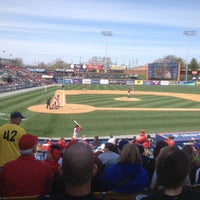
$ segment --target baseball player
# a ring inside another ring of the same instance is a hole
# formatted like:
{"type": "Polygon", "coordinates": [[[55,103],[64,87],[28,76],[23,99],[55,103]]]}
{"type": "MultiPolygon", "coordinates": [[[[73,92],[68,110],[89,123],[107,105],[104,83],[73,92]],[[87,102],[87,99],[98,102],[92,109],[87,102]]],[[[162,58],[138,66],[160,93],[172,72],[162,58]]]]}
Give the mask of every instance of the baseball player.
{"type": "Polygon", "coordinates": [[[127,96],[129,99],[130,95],[131,91],[132,90],[128,89],[127,96]]]}
{"type": "Polygon", "coordinates": [[[75,125],[73,134],[73,138],[76,139],[78,138],[78,136],[82,129],[82,127],[78,125],[75,125]]]}

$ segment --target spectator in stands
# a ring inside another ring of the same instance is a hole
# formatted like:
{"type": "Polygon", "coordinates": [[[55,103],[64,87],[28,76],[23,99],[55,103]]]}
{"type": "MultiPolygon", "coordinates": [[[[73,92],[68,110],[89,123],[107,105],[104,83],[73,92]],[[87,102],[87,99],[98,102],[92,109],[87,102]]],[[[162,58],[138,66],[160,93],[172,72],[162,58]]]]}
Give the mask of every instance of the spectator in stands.
{"type": "Polygon", "coordinates": [[[42,148],[46,151],[48,151],[50,148],[54,143],[54,141],[50,138],[48,139],[46,139],[42,145],[42,148]]]}
{"type": "Polygon", "coordinates": [[[198,151],[196,152],[191,144],[188,144],[183,146],[183,151],[185,152],[189,159],[190,163],[190,168],[189,177],[189,181],[188,179],[186,180],[187,182],[185,183],[195,185],[200,184],[200,161],[198,157],[198,151]]]}
{"type": "Polygon", "coordinates": [[[22,136],[19,141],[19,147],[21,156],[15,160],[6,163],[3,167],[2,171],[0,175],[1,191],[2,196],[10,196],[10,197],[38,195],[45,194],[49,194],[51,190],[53,178],[53,174],[51,170],[48,165],[47,165],[42,161],[37,160],[34,156],[36,150],[38,139],[37,137],[31,134],[27,133],[22,136]]]}
{"type": "Polygon", "coordinates": [[[94,139],[91,144],[91,147],[94,148],[100,147],[101,143],[102,145],[101,141],[100,141],[98,136],[94,136],[94,139]]]}
{"type": "Polygon", "coordinates": [[[193,182],[195,178],[192,176],[191,172],[194,171],[195,165],[196,165],[195,162],[194,157],[195,159],[195,154],[194,150],[192,146],[188,144],[189,145],[183,145],[182,150],[183,148],[184,153],[185,152],[189,159],[190,164],[190,168],[189,175],[187,178],[186,182],[187,184],[191,184],[192,183],[191,179],[193,179],[193,182]]]}
{"type": "Polygon", "coordinates": [[[59,147],[61,150],[65,149],[67,143],[63,137],[61,137],[58,141],[57,143],[59,147]]]}
{"type": "Polygon", "coordinates": [[[171,135],[164,141],[170,146],[174,146],[175,144],[174,137],[175,136],[171,135]]]}
{"type": "Polygon", "coordinates": [[[61,157],[61,153],[60,149],[58,145],[52,145],[49,150],[45,160],[44,161],[52,170],[54,174],[57,171],[60,166],[60,164],[58,162],[61,157]],[[56,146],[58,147],[55,147],[56,146]]]}
{"type": "Polygon", "coordinates": [[[140,134],[136,137],[136,143],[143,144],[145,142],[146,142],[147,139],[146,132],[145,130],[141,130],[140,134]]]}
{"type": "Polygon", "coordinates": [[[157,177],[157,173],[155,167],[155,165],[156,159],[159,154],[161,149],[169,145],[164,141],[160,140],[159,139],[156,143],[156,145],[153,150],[153,159],[152,157],[149,163],[145,168],[148,172],[150,178],[151,184],[150,182],[150,187],[152,190],[155,186],[156,181],[157,177]]]}
{"type": "Polygon", "coordinates": [[[142,144],[145,149],[145,151],[150,149],[151,148],[153,139],[152,139],[150,135],[147,135],[147,137],[146,141],[142,142],[144,143],[142,144]]]}
{"type": "Polygon", "coordinates": [[[113,137],[113,135],[110,135],[110,137],[107,142],[109,143],[116,144],[116,138],[113,137]]]}
{"type": "Polygon", "coordinates": [[[61,168],[62,162],[62,156],[65,150],[59,147],[62,147],[57,144],[52,144],[49,149],[45,160],[43,161],[51,168],[54,175],[52,189],[51,194],[56,194],[64,191],[64,180],[62,174],[61,168]]]}
{"type": "Polygon", "coordinates": [[[72,145],[76,143],[77,143],[76,139],[75,139],[72,137],[70,141],[66,144],[66,148],[68,148],[72,145]]]}
{"type": "Polygon", "coordinates": [[[148,186],[149,182],[148,174],[146,170],[142,167],[142,163],[140,155],[138,148],[135,144],[125,144],[120,155],[120,159],[118,163],[114,165],[106,166],[102,175],[102,183],[104,186],[106,191],[113,191],[124,194],[134,194],[142,190],[148,186]]]}
{"type": "Polygon", "coordinates": [[[148,172],[149,178],[151,181],[151,177],[149,173],[150,170],[149,169],[153,168],[151,173],[153,173],[154,169],[154,166],[152,166],[152,158],[148,155],[145,154],[145,149],[143,145],[137,145],[139,150],[142,162],[142,165],[144,169],[148,172]]]}
{"type": "Polygon", "coordinates": [[[124,146],[124,145],[129,143],[129,140],[127,139],[120,139],[118,142],[118,146],[119,152],[121,152],[124,146]]]}
{"type": "Polygon", "coordinates": [[[98,154],[98,157],[105,166],[107,162],[113,160],[114,158],[114,160],[119,158],[119,154],[115,152],[114,153],[115,148],[113,144],[111,143],[106,143],[104,148],[103,150],[103,154],[102,152],[99,156],[98,154]]]}
{"type": "Polygon", "coordinates": [[[20,138],[24,133],[25,135],[25,130],[19,126],[22,121],[25,117],[19,112],[13,112],[10,116],[10,123],[3,125],[0,128],[0,168],[2,168],[4,164],[8,162],[9,161],[14,160],[20,156],[18,144],[18,142],[20,138]]]}
{"type": "Polygon", "coordinates": [[[157,178],[157,182],[156,184],[158,189],[151,195],[147,197],[142,198],[142,200],[157,200],[161,199],[166,200],[170,200],[175,199],[180,200],[182,199],[187,200],[200,199],[200,192],[192,190],[191,187],[187,186],[183,186],[183,184],[185,180],[188,175],[190,168],[190,164],[188,156],[186,155],[184,151],[179,149],[180,148],[173,146],[175,147],[166,147],[161,150],[157,158],[156,163],[156,169],[158,177],[157,178]]]}
{"type": "Polygon", "coordinates": [[[104,165],[103,164],[98,157],[95,156],[95,155],[94,153],[94,158],[95,164],[96,164],[98,169],[97,168],[97,172],[95,176],[94,175],[91,183],[92,192],[102,192],[104,191],[103,186],[101,180],[101,176],[103,172],[104,168],[104,165]]]}
{"type": "MultiPolygon", "coordinates": [[[[122,148],[123,150],[124,145],[129,143],[129,140],[127,139],[121,139],[118,141],[118,145],[113,145],[118,149],[114,151],[113,149],[113,151],[119,154],[121,154],[122,148]]],[[[120,158],[120,157],[121,156],[117,157],[114,159],[112,159],[106,162],[106,166],[113,165],[113,164],[117,164],[119,162],[120,158]]]]}
{"type": "Polygon", "coordinates": [[[82,137],[80,141],[81,142],[87,145],[89,144],[89,143],[85,135],[82,135],[82,137]]]}
{"type": "Polygon", "coordinates": [[[92,177],[95,176],[95,175],[97,171],[97,167],[94,161],[93,153],[90,148],[86,145],[82,143],[76,143],[72,145],[65,151],[63,158],[62,168],[63,172],[63,176],[65,180],[65,192],[60,194],[55,195],[50,197],[41,197],[37,199],[41,200],[46,199],[55,200],[59,200],[72,199],[70,200],[87,199],[93,200],[98,199],[92,195],[91,189],[91,185],[92,177]]]}

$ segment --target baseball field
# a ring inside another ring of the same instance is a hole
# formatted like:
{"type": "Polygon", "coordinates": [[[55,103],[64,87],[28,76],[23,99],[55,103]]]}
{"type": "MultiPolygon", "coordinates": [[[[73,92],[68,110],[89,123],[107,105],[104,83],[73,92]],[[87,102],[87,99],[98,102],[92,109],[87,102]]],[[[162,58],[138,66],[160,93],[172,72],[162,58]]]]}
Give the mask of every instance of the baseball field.
{"type": "Polygon", "coordinates": [[[134,135],[139,133],[141,129],[145,129],[148,134],[152,134],[162,132],[167,132],[200,131],[200,88],[196,86],[135,86],[135,90],[131,92],[129,99],[127,96],[127,91],[132,86],[124,85],[87,85],[83,90],[83,85],[71,84],[65,86],[64,90],[61,90],[61,85],[48,87],[46,93],[43,87],[33,90],[7,96],[0,95],[0,125],[4,124],[8,122],[10,113],[14,111],[20,111],[26,118],[20,125],[28,132],[36,135],[40,137],[60,137],[71,138],[74,126],[74,119],[83,127],[81,134],[87,137],[92,137],[96,135],[101,136],[107,136],[112,135],[116,136],[123,135],[134,135]],[[46,100],[51,96],[53,101],[55,96],[59,94],[60,98],[60,105],[59,109],[46,110],[46,100]]]}

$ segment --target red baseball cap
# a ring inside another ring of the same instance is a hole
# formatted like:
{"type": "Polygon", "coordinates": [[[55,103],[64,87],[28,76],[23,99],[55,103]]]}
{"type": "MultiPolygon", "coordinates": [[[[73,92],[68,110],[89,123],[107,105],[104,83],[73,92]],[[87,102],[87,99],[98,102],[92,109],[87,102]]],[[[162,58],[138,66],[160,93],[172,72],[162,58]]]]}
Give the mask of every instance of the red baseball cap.
{"type": "Polygon", "coordinates": [[[38,141],[38,137],[33,135],[29,133],[27,133],[23,135],[22,136],[19,141],[18,145],[20,150],[27,150],[33,148],[38,141]]]}

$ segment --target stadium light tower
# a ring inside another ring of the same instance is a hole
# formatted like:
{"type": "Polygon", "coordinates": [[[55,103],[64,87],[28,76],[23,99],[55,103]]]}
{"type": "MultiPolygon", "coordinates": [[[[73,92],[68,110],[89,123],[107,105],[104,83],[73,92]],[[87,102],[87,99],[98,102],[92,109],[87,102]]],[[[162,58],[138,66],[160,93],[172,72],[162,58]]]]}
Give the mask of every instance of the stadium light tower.
{"type": "Polygon", "coordinates": [[[107,39],[108,41],[108,36],[112,36],[113,35],[111,31],[102,31],[101,33],[104,37],[105,35],[106,41],[106,66],[107,64],[107,52],[108,46],[108,42],[107,39]]]}
{"type": "Polygon", "coordinates": [[[189,37],[191,36],[195,36],[196,35],[196,31],[192,30],[193,31],[189,30],[186,30],[188,31],[184,31],[183,34],[188,37],[187,52],[187,61],[186,68],[185,81],[189,80],[188,79],[188,72],[189,58],[190,43],[189,40],[190,42],[189,37]]]}

